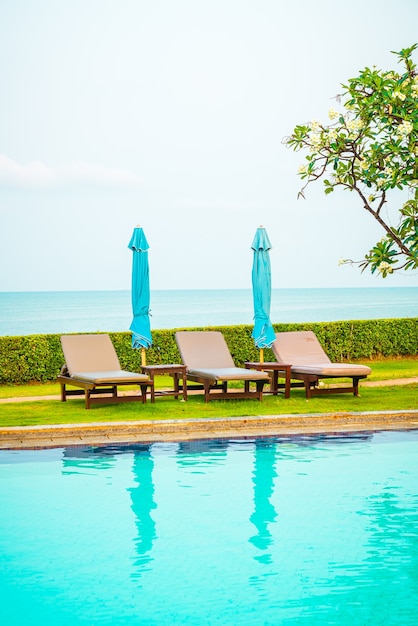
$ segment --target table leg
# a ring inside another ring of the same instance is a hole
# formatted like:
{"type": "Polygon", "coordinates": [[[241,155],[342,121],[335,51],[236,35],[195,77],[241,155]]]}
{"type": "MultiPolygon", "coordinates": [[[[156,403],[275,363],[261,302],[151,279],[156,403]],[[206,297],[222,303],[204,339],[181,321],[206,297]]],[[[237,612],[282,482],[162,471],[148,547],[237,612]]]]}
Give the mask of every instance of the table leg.
{"type": "Polygon", "coordinates": [[[272,376],[271,380],[270,389],[273,395],[277,395],[278,393],[278,374],[279,374],[278,370],[273,370],[272,372],[272,376]]]}
{"type": "Polygon", "coordinates": [[[290,368],[287,368],[285,372],[285,397],[286,399],[290,397],[291,381],[290,368]]]}

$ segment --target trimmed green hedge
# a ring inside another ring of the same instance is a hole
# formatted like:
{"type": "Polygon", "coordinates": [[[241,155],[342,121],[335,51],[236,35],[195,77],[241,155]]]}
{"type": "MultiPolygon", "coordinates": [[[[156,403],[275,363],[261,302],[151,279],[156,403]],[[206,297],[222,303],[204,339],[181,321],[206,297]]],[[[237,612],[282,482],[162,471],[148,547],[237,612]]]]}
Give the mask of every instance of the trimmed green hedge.
{"type": "MultiPolygon", "coordinates": [[[[398,319],[367,320],[301,324],[273,324],[276,332],[295,330],[313,330],[331,359],[338,362],[396,356],[413,356],[418,354],[418,318],[398,319]]],[[[0,336],[0,384],[22,384],[30,382],[45,382],[55,380],[64,362],[59,335],[48,335],[10,336],[0,336]]],[[[255,348],[251,335],[253,326],[247,325],[237,326],[205,327],[197,330],[219,330],[223,333],[235,362],[239,367],[246,360],[259,360],[259,350],[255,348]]],[[[147,351],[147,364],[176,363],[180,360],[174,337],[175,329],[168,330],[152,330],[153,344],[147,351]]],[[[131,349],[131,334],[126,332],[109,333],[113,342],[123,369],[140,371],[141,351],[131,349]]],[[[265,361],[274,360],[271,350],[266,349],[264,355],[265,361]]]]}

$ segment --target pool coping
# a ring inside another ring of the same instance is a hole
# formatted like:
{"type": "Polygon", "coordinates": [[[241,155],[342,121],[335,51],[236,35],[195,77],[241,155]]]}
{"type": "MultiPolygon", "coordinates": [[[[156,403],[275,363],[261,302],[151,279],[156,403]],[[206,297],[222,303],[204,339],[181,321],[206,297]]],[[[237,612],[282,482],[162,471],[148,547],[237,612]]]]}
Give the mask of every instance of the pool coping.
{"type": "Polygon", "coordinates": [[[204,418],[173,420],[153,420],[83,423],[0,428],[0,449],[28,449],[91,445],[110,445],[114,443],[145,443],[220,438],[310,434],[325,433],[340,433],[388,430],[407,430],[418,429],[418,410],[354,412],[316,414],[295,414],[218,418],[204,418]]]}

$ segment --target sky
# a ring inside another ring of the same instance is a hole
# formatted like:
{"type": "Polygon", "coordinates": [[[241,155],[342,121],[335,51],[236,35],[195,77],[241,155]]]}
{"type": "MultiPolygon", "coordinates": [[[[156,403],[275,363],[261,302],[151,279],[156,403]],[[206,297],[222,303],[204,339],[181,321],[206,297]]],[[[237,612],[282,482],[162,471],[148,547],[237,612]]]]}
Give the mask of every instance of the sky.
{"type": "Polygon", "coordinates": [[[0,0],[0,291],[24,291],[130,289],[132,257],[127,247],[134,227],[141,225],[149,243],[150,289],[251,288],[252,242],[257,226],[264,225],[271,241],[272,287],[357,287],[418,286],[418,273],[397,275],[384,279],[338,263],[341,258],[360,259],[384,233],[350,193],[337,191],[327,197],[320,182],[308,188],[305,201],[296,197],[301,185],[296,169],[305,157],[282,144],[296,124],[315,119],[325,122],[343,83],[368,65],[391,70],[398,65],[393,53],[418,41],[418,1],[396,0],[396,12],[389,0],[353,0],[349,3],[327,0],[288,2],[275,0],[0,0]]]}

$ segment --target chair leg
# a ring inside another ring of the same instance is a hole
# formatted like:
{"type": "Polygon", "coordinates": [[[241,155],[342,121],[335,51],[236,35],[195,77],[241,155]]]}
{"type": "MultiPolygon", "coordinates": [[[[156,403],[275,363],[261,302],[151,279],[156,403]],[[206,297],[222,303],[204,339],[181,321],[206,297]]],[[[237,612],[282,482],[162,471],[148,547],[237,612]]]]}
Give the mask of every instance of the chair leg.
{"type": "Polygon", "coordinates": [[[263,390],[265,382],[263,381],[256,381],[256,387],[259,401],[262,401],[263,395],[263,390]]]}
{"type": "Polygon", "coordinates": [[[208,403],[210,399],[209,397],[210,391],[210,381],[206,381],[205,379],[204,384],[204,389],[205,403],[208,403]]]}
{"type": "Polygon", "coordinates": [[[354,396],[359,396],[359,391],[358,387],[359,383],[359,378],[355,377],[354,376],[352,380],[353,384],[353,392],[354,396]]]}

